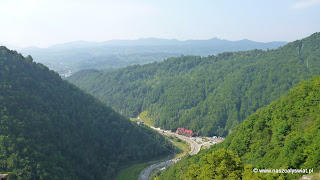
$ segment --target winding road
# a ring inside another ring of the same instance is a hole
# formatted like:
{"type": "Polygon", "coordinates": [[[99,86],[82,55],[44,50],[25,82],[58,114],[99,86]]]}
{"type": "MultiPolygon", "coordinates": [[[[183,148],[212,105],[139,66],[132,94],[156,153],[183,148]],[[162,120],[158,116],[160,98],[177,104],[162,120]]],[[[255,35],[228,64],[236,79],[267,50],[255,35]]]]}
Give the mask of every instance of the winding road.
{"type": "Polygon", "coordinates": [[[190,137],[183,136],[178,134],[172,133],[173,134],[177,136],[179,138],[189,143],[191,148],[191,151],[188,153],[191,155],[197,154],[200,150],[202,145],[201,145],[196,142],[190,137]]]}
{"type": "Polygon", "coordinates": [[[149,178],[150,174],[154,169],[159,168],[167,167],[172,165],[176,162],[180,160],[181,159],[171,159],[173,160],[168,160],[164,162],[154,164],[144,169],[140,174],[138,180],[147,180],[149,178]]]}
{"type": "MultiPolygon", "coordinates": [[[[190,144],[191,150],[189,153],[191,155],[197,154],[200,150],[202,145],[201,145],[196,142],[190,137],[183,136],[169,131],[162,130],[158,128],[150,127],[153,129],[164,135],[168,136],[172,136],[173,135],[184,141],[185,141],[190,144]]],[[[150,173],[155,169],[160,168],[167,167],[172,165],[181,159],[182,158],[177,158],[179,159],[174,159],[168,160],[164,162],[154,164],[144,169],[139,175],[138,180],[145,180],[149,179],[150,173]]]]}

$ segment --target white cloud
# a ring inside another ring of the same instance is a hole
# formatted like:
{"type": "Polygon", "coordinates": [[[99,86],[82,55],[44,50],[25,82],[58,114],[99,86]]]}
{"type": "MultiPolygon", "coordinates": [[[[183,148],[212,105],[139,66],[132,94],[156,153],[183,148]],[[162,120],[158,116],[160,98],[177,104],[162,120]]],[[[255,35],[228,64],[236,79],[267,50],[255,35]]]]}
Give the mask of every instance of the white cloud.
{"type": "Polygon", "coordinates": [[[300,1],[293,4],[292,8],[297,9],[303,9],[315,6],[320,4],[320,0],[300,0],[300,1]]]}

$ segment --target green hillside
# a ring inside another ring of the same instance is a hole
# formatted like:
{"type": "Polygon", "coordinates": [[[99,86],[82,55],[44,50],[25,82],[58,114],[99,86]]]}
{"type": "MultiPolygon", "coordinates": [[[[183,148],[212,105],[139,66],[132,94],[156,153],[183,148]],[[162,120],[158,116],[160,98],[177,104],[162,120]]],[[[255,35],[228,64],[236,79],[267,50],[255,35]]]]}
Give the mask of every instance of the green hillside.
{"type": "Polygon", "coordinates": [[[224,136],[237,125],[258,109],[267,105],[288,92],[290,88],[294,87],[300,82],[320,73],[320,33],[316,33],[306,38],[289,43],[275,50],[257,50],[238,52],[229,52],[207,57],[191,56],[183,56],[175,58],[169,58],[161,63],[157,62],[145,65],[136,65],[112,72],[103,72],[92,70],[80,71],[67,79],[71,82],[102,100],[119,112],[131,117],[135,117],[141,112],[147,110],[155,125],[167,129],[176,129],[179,125],[193,130],[203,135],[217,135],[224,136]]]}
{"type": "Polygon", "coordinates": [[[163,137],[146,126],[134,126],[130,121],[96,99],[66,81],[62,80],[59,75],[41,64],[34,63],[30,55],[26,59],[19,54],[4,47],[0,47],[0,174],[9,174],[9,179],[111,179],[122,165],[141,161],[168,154],[167,150],[156,145],[161,144],[168,149],[173,149],[171,144],[163,137]]]}
{"type": "Polygon", "coordinates": [[[267,174],[259,173],[253,174],[252,168],[265,169],[313,169],[313,172],[320,172],[320,75],[309,80],[301,82],[299,86],[290,90],[289,94],[273,102],[269,106],[260,109],[255,113],[250,116],[241,124],[235,128],[234,132],[227,137],[225,141],[195,156],[190,156],[173,166],[168,170],[161,174],[160,179],[211,179],[215,178],[220,179],[227,179],[228,177],[232,179],[276,179],[280,176],[286,179],[295,179],[304,174],[290,174],[273,173],[267,174]],[[229,166],[223,167],[223,163],[229,166]]]}

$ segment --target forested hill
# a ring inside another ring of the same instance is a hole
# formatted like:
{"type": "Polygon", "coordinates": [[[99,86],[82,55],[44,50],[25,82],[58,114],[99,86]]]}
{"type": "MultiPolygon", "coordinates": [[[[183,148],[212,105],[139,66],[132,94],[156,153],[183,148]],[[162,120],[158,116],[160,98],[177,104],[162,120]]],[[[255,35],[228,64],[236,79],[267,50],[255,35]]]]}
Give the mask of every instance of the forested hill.
{"type": "Polygon", "coordinates": [[[169,154],[166,150],[156,145],[161,144],[171,150],[173,146],[155,131],[143,126],[134,126],[129,120],[118,114],[113,110],[68,82],[61,79],[59,75],[41,64],[34,63],[30,55],[26,59],[19,54],[4,47],[0,47],[0,174],[9,174],[9,179],[109,179],[113,177],[121,165],[143,160],[148,160],[152,157],[169,154]]]}
{"type": "Polygon", "coordinates": [[[315,33],[307,38],[295,41],[277,49],[264,51],[256,50],[237,52],[228,52],[209,57],[189,56],[183,56],[175,58],[170,58],[160,63],[154,63],[141,66],[137,65],[111,72],[101,72],[92,70],[79,72],[70,77],[69,80],[81,88],[106,102],[116,110],[132,117],[136,116],[142,111],[147,110],[149,115],[153,117],[155,125],[167,129],[174,129],[180,126],[191,129],[203,135],[226,135],[228,131],[233,128],[258,109],[267,105],[278,98],[301,81],[320,73],[320,33],[315,33]]]}
{"type": "Polygon", "coordinates": [[[245,179],[249,180],[254,179],[298,179],[298,177],[309,173],[298,174],[286,173],[253,173],[253,168],[264,169],[313,169],[314,174],[320,171],[320,75],[307,81],[301,82],[299,86],[290,90],[289,94],[273,102],[268,106],[260,109],[255,113],[251,115],[241,124],[235,128],[234,132],[227,137],[223,142],[206,150],[195,156],[190,156],[171,167],[168,170],[161,174],[160,179],[168,180],[183,179],[245,179]]]}

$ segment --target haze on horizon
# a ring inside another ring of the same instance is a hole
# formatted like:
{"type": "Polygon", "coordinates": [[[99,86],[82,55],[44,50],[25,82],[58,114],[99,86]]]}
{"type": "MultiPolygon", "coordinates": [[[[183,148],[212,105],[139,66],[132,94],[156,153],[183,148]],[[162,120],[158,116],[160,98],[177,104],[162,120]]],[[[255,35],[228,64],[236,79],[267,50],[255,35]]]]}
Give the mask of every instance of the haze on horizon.
{"type": "Polygon", "coordinates": [[[202,0],[198,1],[186,0],[171,1],[167,0],[159,1],[137,0],[133,1],[125,0],[118,1],[104,0],[93,0],[89,1],[81,0],[58,0],[54,1],[46,0],[0,0],[0,43],[13,46],[24,47],[32,46],[45,47],[56,44],[82,40],[99,42],[108,40],[119,39],[160,38],[184,40],[191,39],[209,39],[216,37],[221,39],[234,40],[247,39],[260,42],[283,41],[288,42],[308,36],[313,33],[320,31],[320,24],[317,20],[320,16],[320,0],[311,0],[255,1],[251,0],[235,1],[202,0]]]}

